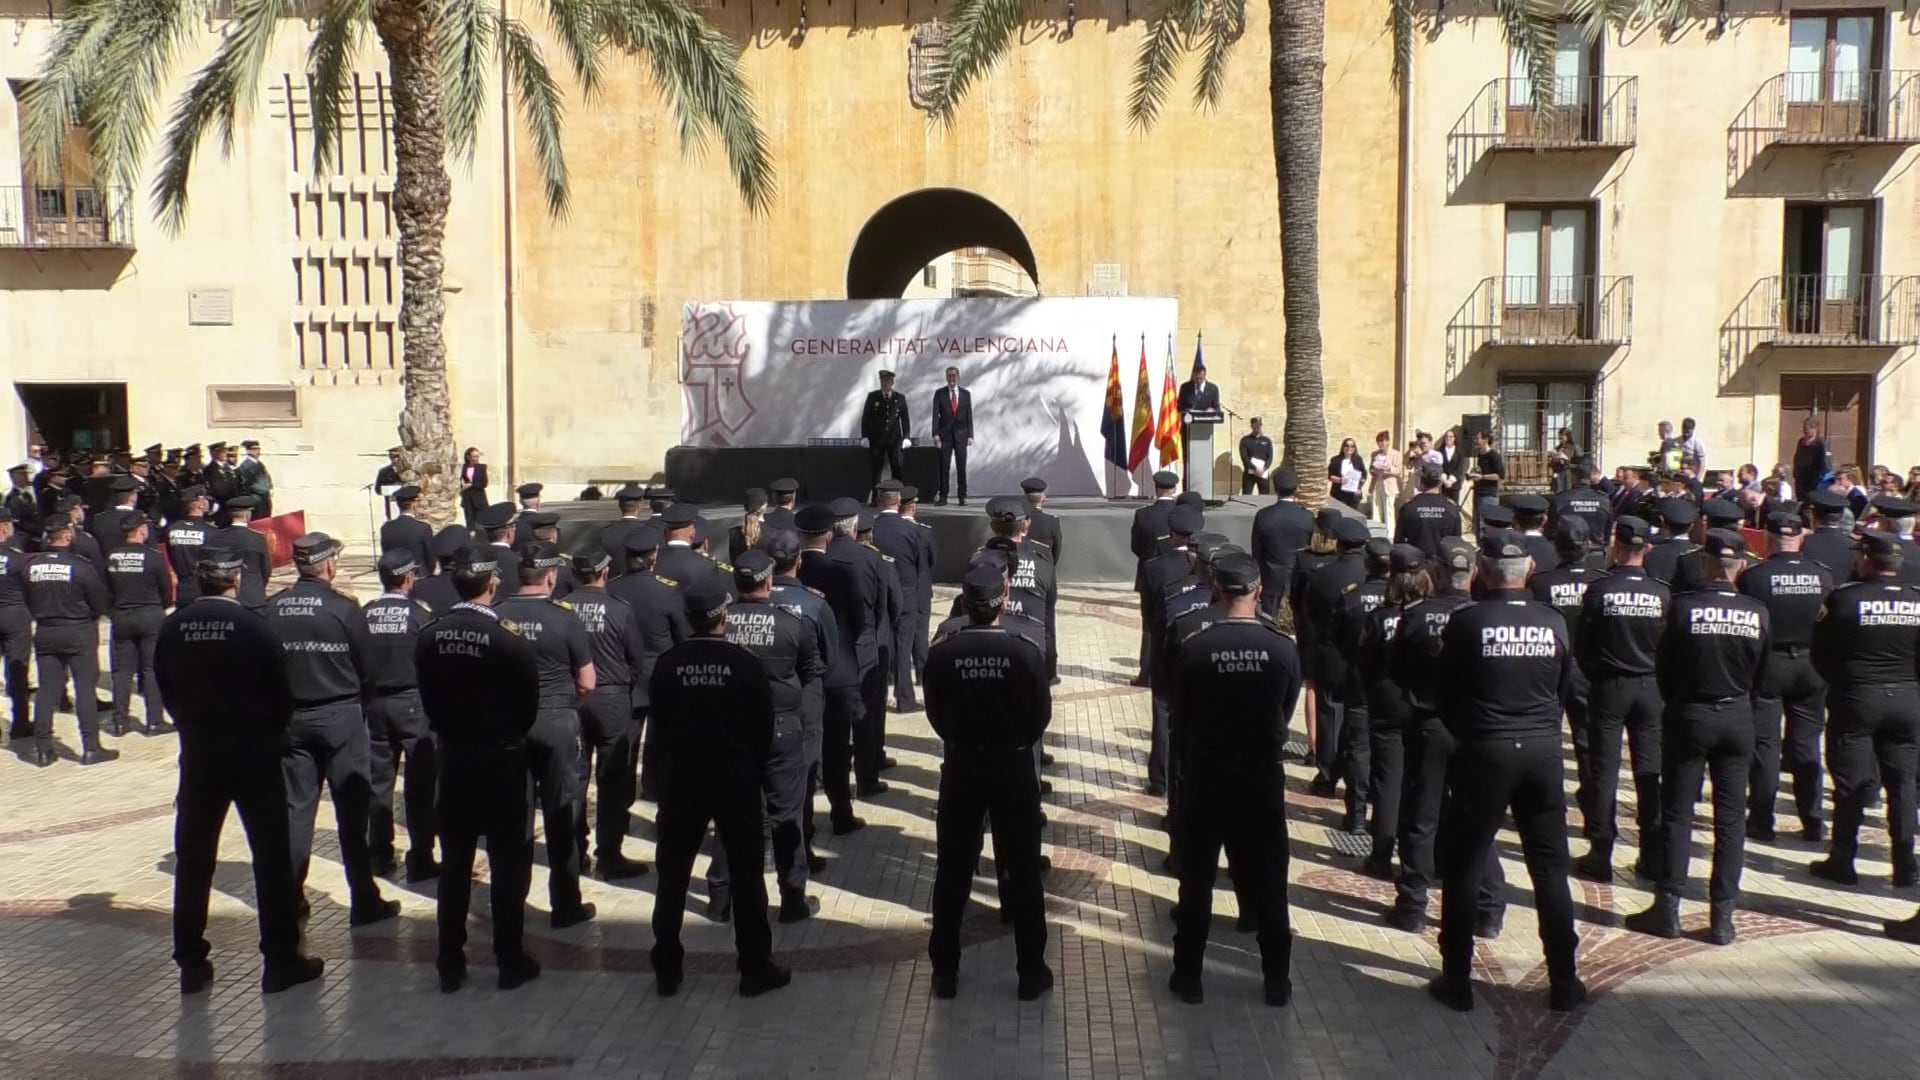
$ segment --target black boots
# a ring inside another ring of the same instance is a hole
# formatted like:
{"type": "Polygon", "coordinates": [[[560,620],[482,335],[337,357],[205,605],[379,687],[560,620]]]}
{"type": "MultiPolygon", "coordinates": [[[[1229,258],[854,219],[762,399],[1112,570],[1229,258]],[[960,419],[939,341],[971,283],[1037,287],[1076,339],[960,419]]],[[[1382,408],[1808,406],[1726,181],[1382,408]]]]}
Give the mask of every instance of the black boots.
{"type": "Polygon", "coordinates": [[[1613,846],[1611,842],[1592,841],[1587,853],[1574,863],[1574,875],[1581,880],[1603,883],[1610,883],[1613,877],[1612,858],[1613,846]]]}
{"type": "Polygon", "coordinates": [[[1727,946],[1734,942],[1736,935],[1734,923],[1734,907],[1730,905],[1722,906],[1716,905],[1711,908],[1710,924],[1708,936],[1711,943],[1717,946],[1727,946]]]}
{"type": "Polygon", "coordinates": [[[1679,914],[1680,897],[1676,894],[1657,893],[1651,906],[1644,911],[1626,916],[1623,922],[1628,930],[1666,939],[1676,938],[1680,935],[1679,914]]]}

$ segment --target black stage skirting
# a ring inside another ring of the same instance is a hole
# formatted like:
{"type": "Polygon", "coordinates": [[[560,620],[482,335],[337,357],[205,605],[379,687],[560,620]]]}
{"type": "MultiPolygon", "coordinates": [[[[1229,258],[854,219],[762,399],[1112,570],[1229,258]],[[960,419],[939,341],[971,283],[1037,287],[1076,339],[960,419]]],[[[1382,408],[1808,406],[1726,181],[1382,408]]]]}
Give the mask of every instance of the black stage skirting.
{"type": "MultiPolygon", "coordinates": [[[[1129,546],[1132,515],[1144,502],[1138,499],[1114,500],[1081,497],[1050,501],[1046,509],[1061,519],[1064,553],[1057,572],[1060,581],[1087,583],[1132,583],[1135,562],[1129,546]]],[[[971,499],[968,507],[922,505],[917,518],[934,529],[937,582],[956,585],[964,571],[968,557],[982,545],[989,535],[983,499],[971,499]]],[[[545,503],[545,509],[561,514],[562,545],[570,552],[592,543],[601,525],[618,515],[612,502],[545,503]]],[[[1249,546],[1255,504],[1233,501],[1206,509],[1207,530],[1223,533],[1235,544],[1249,546]]],[[[703,511],[710,524],[710,549],[721,558],[727,557],[727,530],[741,520],[739,505],[731,494],[703,511]]],[[[756,486],[783,474],[803,479],[790,471],[774,471],[752,481],[756,486]]],[[[865,466],[864,451],[854,448],[862,470],[865,466]]],[[[864,486],[867,477],[863,470],[855,483],[864,486]]],[[[675,492],[685,494],[676,482],[675,492]]]]}
{"type": "MultiPolygon", "coordinates": [[[[667,450],[664,469],[666,485],[680,498],[704,504],[733,505],[748,487],[764,488],[777,478],[790,477],[800,482],[802,501],[823,501],[847,495],[866,501],[872,476],[867,449],[857,446],[703,447],[683,446],[667,450]]],[[[939,468],[938,450],[931,446],[916,445],[905,450],[905,483],[914,485],[929,502],[937,489],[939,468]]]]}

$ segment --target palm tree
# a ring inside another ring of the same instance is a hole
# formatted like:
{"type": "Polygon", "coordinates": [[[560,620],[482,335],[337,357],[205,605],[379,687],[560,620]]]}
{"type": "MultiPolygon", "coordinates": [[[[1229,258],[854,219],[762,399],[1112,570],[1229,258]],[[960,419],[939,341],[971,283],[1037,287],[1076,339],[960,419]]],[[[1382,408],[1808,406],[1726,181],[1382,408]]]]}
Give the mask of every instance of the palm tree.
{"type": "MultiPolygon", "coordinates": [[[[1326,498],[1329,480],[1317,464],[1327,450],[1320,327],[1318,221],[1322,148],[1325,0],[1269,0],[1270,104],[1277,183],[1285,338],[1283,460],[1299,470],[1301,499],[1316,506],[1326,498]]],[[[1159,0],[1139,49],[1128,102],[1129,121],[1138,129],[1152,127],[1165,103],[1179,58],[1190,51],[1200,58],[1193,94],[1195,107],[1207,112],[1220,105],[1227,59],[1245,29],[1245,0],[1159,0]]],[[[1552,102],[1555,33],[1561,20],[1575,21],[1594,37],[1611,27],[1644,20],[1676,25],[1690,14],[1697,0],[1485,0],[1479,12],[1497,18],[1511,47],[1525,58],[1540,101],[1552,102]]],[[[947,83],[935,103],[934,115],[948,120],[968,87],[988,72],[1014,40],[1024,17],[1025,0],[956,0],[948,42],[950,67],[947,83]]],[[[1389,13],[1396,84],[1410,71],[1421,0],[1393,0],[1389,13]]]]}
{"type": "MultiPolygon", "coordinates": [[[[404,405],[398,421],[404,478],[422,487],[422,513],[437,525],[454,520],[457,477],[444,336],[443,245],[452,188],[445,164],[448,150],[470,161],[485,104],[488,73],[496,56],[531,138],[550,213],[564,215],[570,191],[561,142],[564,96],[527,26],[484,0],[236,0],[219,47],[172,106],[151,191],[162,226],[176,232],[186,216],[194,155],[209,132],[217,132],[223,153],[231,150],[236,125],[251,111],[275,33],[302,16],[314,26],[307,56],[316,176],[330,173],[356,54],[368,25],[385,53],[392,87],[395,176],[393,199],[401,262],[404,405]]],[[[96,170],[106,182],[130,188],[137,183],[160,99],[175,61],[204,16],[196,0],[75,0],[62,18],[40,75],[24,93],[23,150],[32,168],[54,168],[65,132],[76,125],[90,137],[96,170]]],[[[732,40],[706,23],[686,0],[545,0],[541,7],[582,95],[591,98],[611,52],[643,57],[689,146],[717,136],[744,199],[755,213],[765,211],[774,193],[770,154],[732,40]]]]}

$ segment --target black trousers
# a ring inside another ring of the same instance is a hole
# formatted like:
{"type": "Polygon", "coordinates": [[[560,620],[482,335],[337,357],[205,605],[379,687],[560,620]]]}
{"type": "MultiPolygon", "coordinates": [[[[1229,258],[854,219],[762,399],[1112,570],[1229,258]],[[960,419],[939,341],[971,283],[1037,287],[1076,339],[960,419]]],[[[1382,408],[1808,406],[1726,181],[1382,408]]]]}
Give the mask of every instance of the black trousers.
{"type": "MultiPolygon", "coordinates": [[[[1423,915],[1427,909],[1430,889],[1439,879],[1437,856],[1438,829],[1447,788],[1447,768],[1455,747],[1453,736],[1438,716],[1412,717],[1399,730],[1406,769],[1398,841],[1401,869],[1396,881],[1396,908],[1423,915]]],[[[1501,918],[1505,910],[1505,875],[1497,851],[1489,841],[1476,902],[1476,916],[1483,918],[1501,918]]]]}
{"type": "Polygon", "coordinates": [[[30,671],[29,666],[32,650],[32,623],[24,604],[0,609],[0,673],[4,678],[5,691],[13,710],[8,736],[15,739],[31,737],[33,730],[30,671]]]}
{"type": "Polygon", "coordinates": [[[324,780],[334,805],[341,856],[353,904],[373,902],[379,898],[367,841],[372,792],[367,724],[358,700],[296,707],[283,740],[281,758],[289,817],[295,886],[304,887],[309,867],[321,786],[324,780]]]}
{"type": "Polygon", "coordinates": [[[582,797],[581,733],[579,715],[573,708],[541,708],[527,737],[527,759],[544,825],[549,871],[549,908],[555,913],[572,911],[580,906],[580,843],[575,832],[581,813],[582,797]]]}
{"type": "Polygon", "coordinates": [[[437,887],[438,955],[441,964],[462,964],[471,897],[473,864],[478,836],[487,837],[491,901],[493,952],[498,960],[511,961],[524,956],[525,907],[532,874],[532,779],[526,745],[479,746],[454,740],[442,740],[438,798],[443,864],[437,887]]]}
{"type": "Polygon", "coordinates": [[[894,631],[894,642],[890,658],[892,662],[890,673],[896,703],[904,711],[910,711],[918,707],[913,681],[915,672],[914,653],[914,624],[925,625],[926,614],[903,611],[894,631]]]}
{"type": "Polygon", "coordinates": [[[1405,717],[1380,717],[1386,723],[1373,723],[1373,712],[1370,708],[1369,741],[1369,766],[1365,786],[1372,814],[1368,829],[1372,838],[1372,858],[1383,863],[1392,858],[1396,841],[1406,828],[1403,796],[1409,786],[1406,767],[1407,727],[1411,721],[1405,717]]]}
{"type": "Polygon", "coordinates": [[[38,685],[34,703],[34,730],[36,739],[43,744],[51,744],[53,718],[70,681],[75,710],[83,744],[90,747],[98,741],[98,727],[96,697],[99,675],[97,652],[98,640],[94,624],[38,625],[34,640],[38,685]]]}
{"type": "Polygon", "coordinates": [[[1257,491],[1262,494],[1268,494],[1271,490],[1271,480],[1243,470],[1241,477],[1241,493],[1244,495],[1253,493],[1257,491]]]}
{"type": "Polygon", "coordinates": [[[1171,763],[1170,720],[1170,688],[1168,680],[1157,671],[1150,681],[1150,741],[1147,765],[1147,780],[1149,784],[1168,785],[1170,781],[1171,763]]]}
{"type": "Polygon", "coordinates": [[[1910,683],[1833,688],[1828,697],[1830,721],[1827,733],[1827,753],[1834,786],[1834,823],[1831,852],[1835,860],[1851,864],[1857,853],[1859,829],[1876,783],[1885,787],[1887,794],[1886,812],[1892,860],[1897,867],[1914,859],[1916,739],[1920,739],[1920,686],[1910,683]]]}
{"type": "Polygon", "coordinates": [[[1344,776],[1344,760],[1342,754],[1341,731],[1345,723],[1346,706],[1337,687],[1326,685],[1327,680],[1316,680],[1313,685],[1316,705],[1314,751],[1317,779],[1333,782],[1344,776]]]}
{"type": "Polygon", "coordinates": [[[1593,759],[1591,745],[1591,686],[1585,674],[1576,668],[1570,692],[1563,697],[1576,768],[1576,803],[1582,814],[1583,822],[1593,816],[1590,803],[1595,787],[1593,779],[1593,759]]]}
{"type": "Polygon", "coordinates": [[[1175,823],[1180,876],[1173,959],[1174,973],[1195,979],[1200,975],[1212,917],[1214,888],[1223,846],[1230,864],[1236,891],[1255,919],[1263,974],[1268,987],[1289,984],[1292,934],[1287,900],[1288,846],[1284,778],[1278,762],[1218,761],[1196,754],[1182,758],[1182,810],[1175,823]]]}
{"type": "Polygon", "coordinates": [[[1040,870],[1041,818],[1039,791],[1028,747],[969,748],[948,746],[942,766],[936,813],[937,856],[928,954],[935,972],[958,972],[961,952],[961,926],[983,842],[983,818],[990,819],[1001,904],[1012,918],[1018,974],[1036,974],[1044,968],[1047,937],[1040,870]]]}
{"type": "MultiPolygon", "coordinates": [[[[664,781],[657,824],[658,835],[657,864],[659,879],[652,928],[655,939],[650,959],[655,972],[679,975],[684,970],[681,934],[693,862],[710,823],[717,831],[730,866],[761,868],[764,859],[763,800],[760,775],[750,765],[729,763],[718,767],[701,766],[695,775],[679,773],[664,781]]],[[[759,872],[744,874],[732,886],[732,918],[740,973],[753,974],[768,966],[772,946],[764,878],[759,872]]]]}
{"type": "Polygon", "coordinates": [[[1366,813],[1371,765],[1370,711],[1363,698],[1354,698],[1350,695],[1350,703],[1345,707],[1340,728],[1338,758],[1346,784],[1344,796],[1345,807],[1349,816],[1362,816],[1366,813]]]}
{"type": "Polygon", "coordinates": [[[1823,772],[1821,742],[1825,727],[1826,685],[1813,669],[1805,646],[1773,649],[1760,692],[1755,701],[1755,756],[1749,782],[1749,821],[1752,826],[1770,831],[1774,826],[1784,749],[1785,766],[1792,774],[1796,809],[1803,827],[1823,820],[1822,801],[1823,772]]]}
{"type": "Polygon", "coordinates": [[[631,703],[631,687],[624,684],[597,685],[579,711],[582,747],[578,764],[579,801],[575,827],[579,852],[586,852],[589,835],[585,795],[589,774],[598,786],[592,836],[597,855],[602,859],[620,855],[631,823],[631,811],[636,795],[636,768],[640,726],[631,703]]]}
{"type": "Polygon", "coordinates": [[[1593,681],[1589,708],[1591,771],[1594,791],[1587,805],[1592,808],[1583,830],[1588,841],[1611,847],[1617,837],[1616,821],[1623,732],[1629,738],[1636,799],[1635,818],[1643,850],[1657,829],[1660,815],[1659,775],[1661,770],[1663,701],[1654,675],[1621,678],[1603,678],[1593,681]]]}
{"type": "Polygon", "coordinates": [[[803,843],[806,854],[812,857],[815,834],[815,798],[821,783],[821,759],[824,737],[825,688],[816,684],[803,690],[801,715],[802,725],[802,749],[806,772],[806,785],[800,813],[803,843]]]}
{"type": "Polygon", "coordinates": [[[862,670],[860,687],[861,715],[853,727],[854,753],[853,764],[856,778],[861,785],[872,784],[878,780],[881,760],[884,754],[886,711],[886,672],[883,665],[877,662],[862,670]]]}
{"type": "Polygon", "coordinates": [[[220,837],[229,808],[236,808],[250,848],[260,932],[260,950],[269,965],[291,961],[298,953],[297,896],[292,865],[286,793],[277,735],[235,739],[223,734],[211,739],[190,736],[182,744],[174,839],[176,863],[172,920],[174,961],[183,968],[206,960],[211,949],[205,934],[220,837]]]}
{"type": "MultiPolygon", "coordinates": [[[[967,439],[963,437],[958,439],[943,438],[939,445],[940,475],[936,496],[944,501],[949,495],[949,467],[953,468],[957,497],[963,500],[967,498],[966,460],[968,452],[967,439]]],[[[896,477],[900,473],[896,467],[896,477]]]]}
{"type": "Polygon", "coordinates": [[[1459,743],[1448,763],[1447,794],[1440,821],[1439,864],[1443,878],[1441,946],[1444,977],[1459,984],[1469,981],[1473,951],[1474,905],[1487,864],[1487,854],[1509,809],[1514,817],[1534,891],[1542,942],[1550,978],[1557,983],[1574,977],[1576,937],[1568,876],[1571,864],[1567,843],[1564,768],[1559,738],[1490,738],[1459,743]]]}
{"type": "Polygon", "coordinates": [[[109,649],[114,717],[125,728],[130,722],[129,710],[136,676],[144,705],[144,722],[150,726],[165,720],[161,691],[154,675],[154,655],[158,632],[164,617],[164,610],[156,605],[122,610],[115,613],[111,623],[109,649]]]}
{"type": "Polygon", "coordinates": [[[852,743],[862,710],[859,686],[839,687],[828,686],[826,692],[822,725],[822,743],[820,755],[820,784],[827,797],[832,820],[838,823],[853,818],[853,796],[850,776],[853,759],[852,743]]]}
{"type": "Polygon", "coordinates": [[[1689,869],[1694,808],[1701,794],[1703,774],[1712,778],[1713,847],[1709,897],[1715,908],[1738,903],[1746,834],[1747,779],[1754,753],[1754,724],[1751,700],[1743,698],[1719,703],[1674,702],[1664,718],[1661,782],[1662,804],[1658,842],[1647,861],[1661,871],[1660,892],[1678,896],[1684,887],[1689,869]]]}
{"type": "Polygon", "coordinates": [[[409,861],[431,861],[438,830],[435,800],[438,771],[437,743],[430,729],[417,689],[369,696],[365,705],[369,737],[369,770],[372,792],[368,831],[371,852],[391,858],[395,847],[395,779],[403,774],[407,832],[409,836],[409,861]]]}
{"type": "Polygon", "coordinates": [[[892,478],[904,481],[904,450],[898,441],[889,446],[872,445],[868,449],[871,477],[869,488],[869,496],[874,490],[883,477],[883,467],[890,470],[889,474],[892,478]]]}
{"type": "MultiPolygon", "coordinates": [[[[776,715],[774,735],[762,779],[766,831],[770,837],[777,881],[782,897],[794,893],[803,893],[810,879],[805,850],[804,812],[809,780],[808,744],[801,715],[793,713],[776,715]]],[[[709,864],[707,879],[710,900],[717,905],[731,896],[732,869],[727,860],[725,844],[716,834],[708,848],[709,864]]],[[[764,867],[757,865],[750,870],[757,875],[764,867]]]]}

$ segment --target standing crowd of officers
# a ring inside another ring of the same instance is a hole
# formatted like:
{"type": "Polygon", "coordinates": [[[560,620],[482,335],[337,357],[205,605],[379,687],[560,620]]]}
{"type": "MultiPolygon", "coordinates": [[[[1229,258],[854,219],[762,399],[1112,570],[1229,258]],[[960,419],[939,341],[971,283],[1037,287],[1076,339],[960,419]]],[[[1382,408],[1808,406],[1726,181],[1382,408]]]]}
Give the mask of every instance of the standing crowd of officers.
{"type": "MultiPolygon", "coordinates": [[[[149,734],[174,717],[181,741],[174,949],[185,993],[212,979],[204,932],[218,833],[233,804],[252,845],[268,991],[316,978],[322,965],[300,953],[298,924],[322,781],[333,798],[356,927],[396,916],[378,878],[397,873],[395,779],[404,776],[407,881],[438,880],[441,988],[460,988],[475,848],[487,841],[499,985],[517,987],[540,972],[522,940],[536,806],[544,818],[553,927],[592,920],[579,878],[631,879],[650,870],[622,852],[636,797],[658,801],[653,966],[663,996],[683,981],[681,931],[694,861],[711,828],[708,916],[734,924],[743,995],[785,986],[767,923],[810,919],[817,792],[835,836],[863,828],[854,803],[885,794],[887,708],[914,709],[915,681],[943,747],[930,949],[936,997],[957,994],[961,919],[990,827],[1005,920],[1013,925],[1022,1000],[1051,988],[1041,887],[1045,733],[1058,671],[1056,564],[1062,538],[1040,480],[986,504],[991,538],[970,556],[959,594],[933,631],[933,530],[915,519],[918,492],[890,481],[873,498],[799,505],[794,480],[748,491],[724,561],[709,554],[709,526],[696,507],[629,486],[614,495],[621,515],[567,554],[533,484],[477,515],[477,529],[433,529],[413,514],[417,489],[395,492],[399,514],[381,529],[380,597],[362,605],[334,587],[340,545],[318,532],[294,543],[298,581],[270,597],[245,494],[226,500],[233,525],[213,524],[206,491],[182,490],[162,561],[131,499],[96,516],[119,540],[96,558],[76,553],[74,521],[58,511],[40,518],[29,556],[0,519],[0,617],[11,689],[30,634],[41,684],[28,729],[16,695],[15,733],[35,764],[51,760],[50,718],[71,678],[86,760],[105,760],[91,707],[96,618],[113,618],[114,731],[131,730],[130,691],[140,684],[149,734]],[[770,846],[778,898],[770,904],[762,870],[770,846]]],[[[1429,990],[1452,1008],[1470,1009],[1472,940],[1500,934],[1506,901],[1494,836],[1511,813],[1534,886],[1554,1010],[1580,1003],[1569,874],[1611,880],[1622,744],[1632,764],[1641,873],[1657,891],[1629,928],[1676,936],[1695,804],[1713,780],[1710,939],[1731,943],[1746,838],[1770,840],[1784,763],[1805,839],[1832,844],[1815,875],[1851,885],[1864,811],[1885,790],[1895,884],[1914,885],[1914,768],[1920,709],[1920,611],[1912,504],[1884,496],[1856,531],[1828,492],[1768,517],[1769,557],[1750,557],[1733,505],[1652,496],[1622,515],[1592,487],[1480,506],[1469,543],[1456,504],[1428,490],[1403,506],[1395,542],[1375,538],[1355,515],[1296,504],[1296,476],[1282,468],[1245,550],[1206,528],[1204,504],[1165,472],[1132,526],[1152,722],[1147,791],[1167,797],[1168,869],[1180,879],[1171,991],[1199,1003],[1215,876],[1224,850],[1246,928],[1257,932],[1269,1005],[1291,1000],[1284,759],[1295,704],[1305,703],[1315,795],[1345,794],[1346,830],[1372,834],[1365,870],[1396,883],[1387,925],[1422,931],[1431,887],[1442,889],[1442,971],[1429,990]],[[1570,859],[1562,759],[1570,729],[1587,852],[1570,859]],[[1835,781],[1830,835],[1821,791],[1823,760],[1835,781]]],[[[1887,930],[1920,941],[1920,915],[1887,930]]]]}

